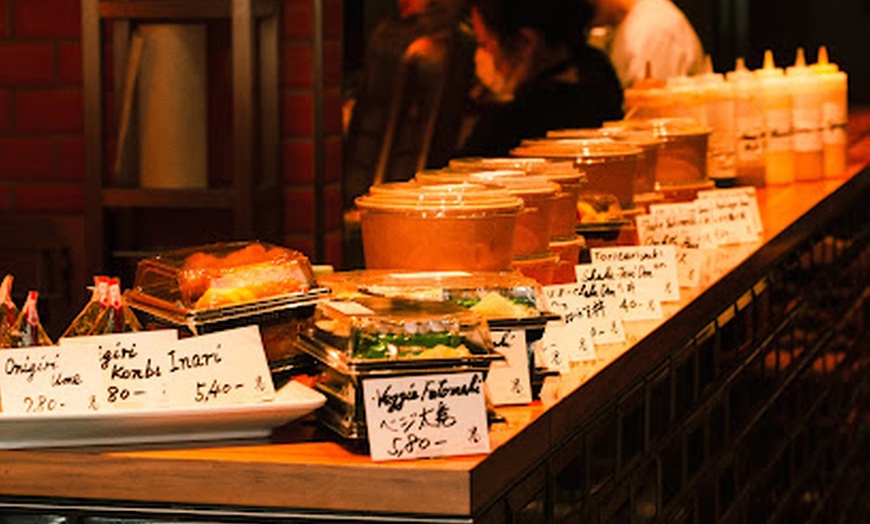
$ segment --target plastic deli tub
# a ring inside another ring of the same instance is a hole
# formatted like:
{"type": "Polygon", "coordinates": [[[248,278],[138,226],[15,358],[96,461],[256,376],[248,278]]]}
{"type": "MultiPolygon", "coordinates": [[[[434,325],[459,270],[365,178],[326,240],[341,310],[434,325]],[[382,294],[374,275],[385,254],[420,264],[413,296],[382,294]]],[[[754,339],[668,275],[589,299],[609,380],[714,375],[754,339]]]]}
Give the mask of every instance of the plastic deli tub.
{"type": "Polygon", "coordinates": [[[518,217],[523,207],[523,201],[503,188],[465,183],[433,185],[429,186],[410,181],[374,186],[367,195],[357,198],[356,204],[360,212],[363,248],[366,267],[372,269],[461,270],[508,270],[513,254],[513,247],[518,217]]]}

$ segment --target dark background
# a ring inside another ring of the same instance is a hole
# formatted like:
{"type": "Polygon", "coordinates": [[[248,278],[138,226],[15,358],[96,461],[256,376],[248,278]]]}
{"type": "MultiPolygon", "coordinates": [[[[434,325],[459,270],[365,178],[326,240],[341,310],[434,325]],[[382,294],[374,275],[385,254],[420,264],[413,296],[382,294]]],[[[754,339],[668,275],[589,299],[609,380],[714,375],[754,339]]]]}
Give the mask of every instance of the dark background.
{"type": "MultiPolygon", "coordinates": [[[[748,67],[754,69],[761,66],[764,50],[772,49],[778,67],[788,66],[794,62],[797,48],[804,47],[808,62],[815,62],[819,45],[827,45],[830,59],[850,76],[850,104],[870,104],[870,0],[755,0],[674,0],[694,24],[707,52],[711,54],[716,72],[723,72],[733,69],[736,58],[744,57],[748,67]]],[[[378,17],[395,6],[395,0],[344,0],[344,70],[350,78],[360,66],[365,39],[378,17]]]]}

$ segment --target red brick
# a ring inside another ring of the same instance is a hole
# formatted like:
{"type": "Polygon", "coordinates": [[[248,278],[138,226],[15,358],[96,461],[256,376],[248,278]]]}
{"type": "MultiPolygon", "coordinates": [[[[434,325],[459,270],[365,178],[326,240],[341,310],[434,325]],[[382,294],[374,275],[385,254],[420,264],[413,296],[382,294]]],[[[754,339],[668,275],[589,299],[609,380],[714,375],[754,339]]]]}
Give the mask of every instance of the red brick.
{"type": "Polygon", "coordinates": [[[327,88],[336,88],[340,89],[342,85],[342,47],[340,42],[328,42],[324,44],[324,86],[327,88]]]}
{"type": "Polygon", "coordinates": [[[12,0],[12,7],[13,35],[18,38],[76,39],[80,37],[81,31],[80,0],[12,0]]]}
{"type": "Polygon", "coordinates": [[[52,178],[54,171],[54,153],[52,141],[47,138],[2,138],[0,142],[0,176],[5,180],[30,180],[39,179],[46,180],[52,178]]]}
{"type": "Polygon", "coordinates": [[[282,15],[282,28],[281,30],[282,38],[286,40],[301,40],[310,41],[313,37],[313,0],[285,0],[283,4],[282,15]]]}
{"type": "Polygon", "coordinates": [[[11,95],[8,90],[2,89],[0,92],[0,132],[7,132],[11,130],[11,95]]]}
{"type": "Polygon", "coordinates": [[[343,246],[342,233],[340,231],[327,233],[326,237],[324,240],[324,263],[332,265],[337,270],[342,269],[342,256],[343,246]]]}
{"type": "Polygon", "coordinates": [[[307,234],[286,234],[283,238],[283,244],[287,247],[297,250],[301,252],[313,261],[314,244],[313,235],[307,234]]]}
{"type": "Polygon", "coordinates": [[[325,189],[325,228],[327,231],[334,230],[341,230],[343,226],[342,199],[341,189],[338,184],[327,185],[325,189]]]}
{"type": "Polygon", "coordinates": [[[323,110],[324,128],[325,135],[341,135],[342,131],[342,108],[343,100],[339,90],[335,89],[333,90],[327,90],[324,94],[324,106],[323,110]]]}
{"type": "Polygon", "coordinates": [[[333,137],[325,139],[325,174],[327,183],[339,183],[342,179],[343,164],[342,151],[342,141],[341,137],[333,137]]]}
{"type": "Polygon", "coordinates": [[[324,38],[326,40],[341,41],[343,34],[343,0],[323,0],[323,7],[324,18],[323,22],[324,38]]]}
{"type": "Polygon", "coordinates": [[[7,86],[47,86],[52,85],[54,78],[54,53],[52,43],[1,43],[0,48],[0,85],[7,86]]]}
{"type": "Polygon", "coordinates": [[[85,143],[83,137],[66,137],[57,140],[58,162],[58,179],[80,181],[84,180],[86,168],[85,159],[85,143]]]}
{"type": "Polygon", "coordinates": [[[283,179],[285,184],[289,186],[312,186],[314,181],[314,148],[313,143],[309,140],[296,140],[292,141],[284,141],[282,148],[282,157],[283,179]]]}
{"type": "Polygon", "coordinates": [[[16,131],[25,133],[82,132],[83,124],[82,90],[78,89],[22,91],[16,93],[15,106],[15,125],[16,131]]]}
{"type": "Polygon", "coordinates": [[[314,197],[313,190],[289,190],[285,191],[285,210],[284,229],[285,233],[310,233],[314,231],[314,197]]]}
{"type": "Polygon", "coordinates": [[[0,211],[6,212],[13,210],[10,195],[11,191],[5,184],[0,186],[0,211]]]}
{"type": "Polygon", "coordinates": [[[313,74],[312,51],[310,45],[290,44],[286,44],[281,47],[281,86],[299,89],[310,89],[313,84],[313,74]]]}
{"type": "Polygon", "coordinates": [[[58,46],[59,59],[58,64],[58,79],[61,85],[69,86],[70,85],[79,86],[83,84],[82,63],[82,49],[79,43],[65,43],[58,46]]]}
{"type": "Polygon", "coordinates": [[[82,185],[25,185],[14,188],[14,207],[15,211],[36,212],[82,212],[84,205],[84,193],[82,185]]]}
{"type": "Polygon", "coordinates": [[[0,0],[0,38],[8,38],[10,35],[10,29],[11,29],[8,16],[9,10],[9,0],[0,0]]]}
{"type": "Polygon", "coordinates": [[[313,127],[313,97],[309,94],[291,93],[282,97],[282,134],[286,137],[292,137],[296,138],[305,137],[311,137],[314,131],[313,127]]]}

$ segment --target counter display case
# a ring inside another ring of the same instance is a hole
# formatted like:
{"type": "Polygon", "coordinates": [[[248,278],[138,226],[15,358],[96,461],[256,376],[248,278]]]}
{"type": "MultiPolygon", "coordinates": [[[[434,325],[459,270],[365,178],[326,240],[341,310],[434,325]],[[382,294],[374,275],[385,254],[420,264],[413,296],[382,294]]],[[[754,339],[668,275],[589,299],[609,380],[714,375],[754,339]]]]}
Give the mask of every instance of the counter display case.
{"type": "Polygon", "coordinates": [[[547,381],[538,402],[496,409],[504,420],[490,427],[490,454],[401,462],[376,463],[308,419],[278,430],[269,441],[222,442],[194,445],[0,451],[0,513],[29,515],[57,522],[386,522],[467,523],[541,522],[654,523],[858,522],[869,513],[862,486],[868,475],[870,340],[868,333],[870,285],[870,168],[848,177],[760,189],[757,196],[765,230],[762,241],[720,249],[707,285],[684,289],[679,302],[665,304],[662,320],[626,323],[627,342],[598,347],[596,360],[547,381]]]}

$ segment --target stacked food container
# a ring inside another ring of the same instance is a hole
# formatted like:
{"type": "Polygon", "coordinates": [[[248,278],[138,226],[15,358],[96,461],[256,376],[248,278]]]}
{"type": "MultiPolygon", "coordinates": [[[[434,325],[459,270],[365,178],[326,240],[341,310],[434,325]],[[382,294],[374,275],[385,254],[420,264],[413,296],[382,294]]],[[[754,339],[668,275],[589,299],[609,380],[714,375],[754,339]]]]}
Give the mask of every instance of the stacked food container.
{"type": "Polygon", "coordinates": [[[547,322],[559,318],[545,309],[540,283],[515,272],[421,272],[386,270],[362,270],[324,275],[319,281],[332,291],[332,299],[319,305],[314,331],[299,338],[298,346],[323,364],[323,371],[315,380],[315,387],[329,398],[321,416],[325,424],[347,438],[360,439],[365,437],[364,425],[365,415],[360,396],[362,382],[368,378],[409,374],[455,373],[472,370],[486,373],[492,361],[504,359],[492,343],[507,331],[522,331],[526,345],[526,356],[533,389],[539,388],[546,371],[535,365],[535,354],[547,322]]]}
{"type": "Polygon", "coordinates": [[[185,248],[167,252],[139,261],[133,288],[124,293],[125,300],[139,318],[146,329],[176,328],[181,336],[198,335],[251,324],[259,325],[268,362],[275,364],[293,355],[293,342],[300,333],[310,327],[317,301],[329,291],[318,286],[310,262],[298,251],[261,242],[232,242],[185,248]]]}

